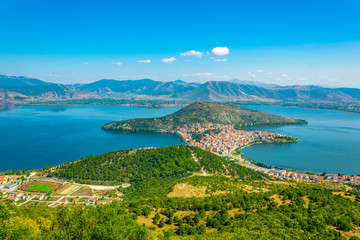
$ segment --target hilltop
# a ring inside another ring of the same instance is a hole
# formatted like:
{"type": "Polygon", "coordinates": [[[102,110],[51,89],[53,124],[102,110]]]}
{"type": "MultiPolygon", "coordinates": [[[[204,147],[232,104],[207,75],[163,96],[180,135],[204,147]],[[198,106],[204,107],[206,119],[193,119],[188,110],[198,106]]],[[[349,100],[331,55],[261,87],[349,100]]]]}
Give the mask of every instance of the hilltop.
{"type": "Polygon", "coordinates": [[[10,87],[21,86],[33,86],[46,85],[50,85],[53,83],[49,83],[38,79],[25,77],[23,76],[12,76],[0,75],[0,87],[7,87],[12,86],[10,87]]]}
{"type": "Polygon", "coordinates": [[[238,128],[246,126],[255,125],[284,124],[299,124],[306,123],[306,121],[297,119],[283,117],[259,111],[247,109],[236,105],[199,101],[189,105],[178,111],[172,114],[157,118],[153,118],[133,119],[109,123],[102,126],[102,130],[115,131],[140,131],[163,132],[175,131],[177,128],[196,123],[201,124],[218,124],[231,125],[238,128]]]}

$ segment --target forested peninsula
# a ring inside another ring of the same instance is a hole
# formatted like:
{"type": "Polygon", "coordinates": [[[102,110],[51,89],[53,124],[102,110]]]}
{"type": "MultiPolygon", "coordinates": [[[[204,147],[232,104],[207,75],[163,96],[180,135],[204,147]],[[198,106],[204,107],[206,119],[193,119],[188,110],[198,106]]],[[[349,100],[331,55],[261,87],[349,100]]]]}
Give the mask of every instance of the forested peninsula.
{"type": "Polygon", "coordinates": [[[172,132],[191,124],[214,124],[231,125],[238,129],[248,126],[268,125],[279,124],[304,124],[308,123],[304,120],[283,117],[259,111],[249,109],[234,105],[201,101],[197,101],[172,114],[167,115],[163,117],[134,119],[112,122],[102,126],[102,130],[113,131],[146,132],[172,132]]]}

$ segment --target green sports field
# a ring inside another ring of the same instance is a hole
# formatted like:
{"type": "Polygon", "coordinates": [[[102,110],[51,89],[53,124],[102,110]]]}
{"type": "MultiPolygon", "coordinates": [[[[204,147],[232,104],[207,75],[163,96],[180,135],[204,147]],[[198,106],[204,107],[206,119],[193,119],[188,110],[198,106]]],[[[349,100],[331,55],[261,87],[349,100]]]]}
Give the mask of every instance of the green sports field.
{"type": "Polygon", "coordinates": [[[54,185],[39,183],[35,183],[31,185],[26,187],[25,189],[30,190],[40,191],[45,192],[52,190],[58,187],[59,186],[54,185]]]}

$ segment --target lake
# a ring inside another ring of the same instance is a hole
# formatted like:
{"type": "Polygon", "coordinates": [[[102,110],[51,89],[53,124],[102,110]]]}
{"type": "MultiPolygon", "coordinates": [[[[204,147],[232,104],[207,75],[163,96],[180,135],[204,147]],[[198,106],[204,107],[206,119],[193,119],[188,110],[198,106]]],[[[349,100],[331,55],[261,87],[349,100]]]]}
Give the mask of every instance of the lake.
{"type": "MultiPolygon", "coordinates": [[[[91,155],[95,155],[114,150],[137,148],[150,146],[157,147],[178,144],[184,144],[177,135],[169,134],[158,134],[144,133],[128,134],[104,132],[100,128],[103,124],[113,121],[134,118],[154,117],[163,116],[174,112],[181,108],[150,109],[122,106],[26,106],[15,108],[0,107],[0,171],[11,169],[38,169],[46,166],[59,164],[91,155]]],[[[360,114],[323,110],[260,106],[244,106],[252,109],[259,110],[283,116],[305,119],[310,123],[306,125],[295,125],[276,127],[257,127],[256,129],[286,134],[298,138],[300,142],[291,144],[264,144],[254,145],[242,150],[246,157],[251,157],[257,161],[276,166],[304,171],[355,174],[360,173],[360,114]]]]}
{"type": "Polygon", "coordinates": [[[243,106],[245,107],[287,117],[300,118],[308,121],[308,125],[295,125],[276,127],[256,127],[256,129],[284,134],[298,138],[298,143],[286,144],[263,144],[253,145],[241,151],[246,158],[250,157],[257,161],[271,165],[303,171],[320,172],[326,171],[329,173],[360,174],[360,114],[348,113],[336,111],[295,108],[274,107],[264,106],[243,106]]]}
{"type": "Polygon", "coordinates": [[[24,107],[12,108],[0,107],[0,171],[4,171],[10,169],[38,169],[46,166],[59,164],[74,160],[91,155],[95,155],[114,150],[147,147],[149,146],[156,147],[180,144],[184,144],[178,136],[171,134],[152,134],[146,133],[127,134],[106,132],[101,130],[102,125],[111,121],[122,120],[133,118],[155,117],[163,116],[174,112],[181,108],[150,109],[122,106],[22,106],[24,107]]]}

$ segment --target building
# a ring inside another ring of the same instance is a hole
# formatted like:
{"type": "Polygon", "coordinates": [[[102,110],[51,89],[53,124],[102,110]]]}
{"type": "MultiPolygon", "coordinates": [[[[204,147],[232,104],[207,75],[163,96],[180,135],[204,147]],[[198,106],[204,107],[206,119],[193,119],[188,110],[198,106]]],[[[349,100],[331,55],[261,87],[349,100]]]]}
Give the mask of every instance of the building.
{"type": "Polygon", "coordinates": [[[43,200],[44,199],[44,195],[36,195],[34,199],[37,200],[43,200]]]}
{"type": "Polygon", "coordinates": [[[10,190],[14,189],[19,185],[16,183],[14,184],[9,184],[4,187],[4,189],[6,189],[10,190]]]}

